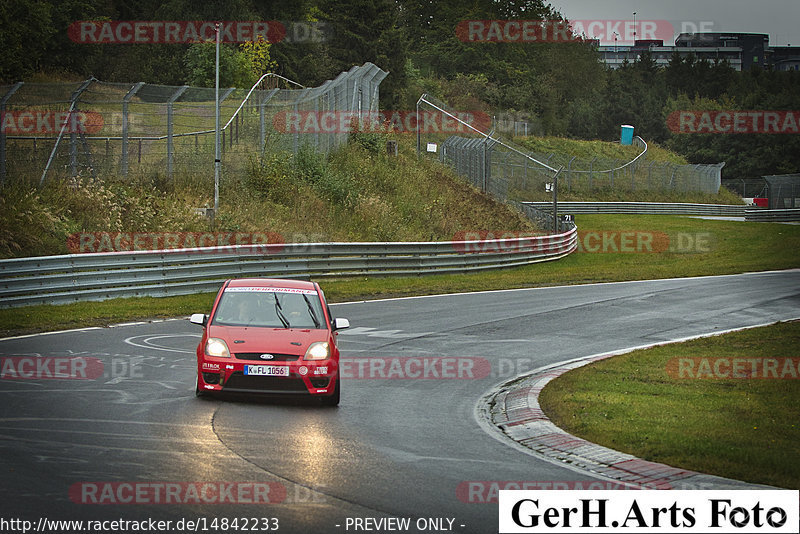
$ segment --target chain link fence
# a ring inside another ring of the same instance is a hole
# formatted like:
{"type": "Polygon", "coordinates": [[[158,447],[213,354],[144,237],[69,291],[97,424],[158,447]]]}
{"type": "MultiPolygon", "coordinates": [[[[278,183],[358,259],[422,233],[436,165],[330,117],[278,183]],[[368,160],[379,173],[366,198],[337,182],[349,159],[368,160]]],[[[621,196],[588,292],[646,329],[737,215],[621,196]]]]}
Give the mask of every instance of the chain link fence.
{"type": "MultiPolygon", "coordinates": [[[[215,152],[215,89],[185,86],[169,86],[140,83],[108,83],[91,78],[82,82],[50,84],[22,83],[0,86],[0,110],[2,117],[0,136],[0,181],[45,181],[89,174],[96,176],[164,175],[170,179],[178,172],[190,176],[201,174],[213,175],[215,152]]],[[[306,88],[275,75],[266,75],[251,89],[223,88],[219,90],[222,163],[223,171],[237,171],[255,154],[263,153],[266,147],[296,151],[305,144],[325,153],[346,142],[348,133],[339,129],[329,133],[319,128],[304,128],[300,120],[317,121],[329,114],[376,112],[378,108],[379,85],[388,73],[370,63],[355,67],[318,87],[306,88]]]]}
{"type": "MultiPolygon", "coordinates": [[[[692,191],[718,193],[721,183],[721,170],[725,163],[710,165],[680,165],[647,161],[647,145],[640,137],[633,138],[642,151],[630,161],[598,157],[588,160],[562,154],[545,154],[533,152],[495,135],[494,129],[488,132],[466,126],[465,131],[453,132],[421,130],[418,134],[418,151],[436,155],[479,188],[500,198],[524,201],[543,200],[553,192],[546,189],[558,173],[558,192],[589,192],[597,190],[631,191],[644,190],[655,190],[685,192],[692,191]]],[[[445,104],[424,93],[418,103],[419,113],[445,113],[454,118],[464,113],[449,111],[445,104]]]]}
{"type": "Polygon", "coordinates": [[[767,192],[769,205],[769,209],[791,209],[800,208],[800,173],[776,175],[763,176],[767,186],[767,192]]]}
{"type": "Polygon", "coordinates": [[[567,231],[575,225],[570,222],[554,221],[553,215],[520,202],[528,199],[517,193],[521,187],[539,187],[545,192],[546,185],[555,183],[561,170],[547,164],[524,152],[513,144],[494,136],[494,127],[487,134],[481,128],[481,121],[468,121],[480,114],[450,111],[445,104],[424,93],[417,102],[417,113],[420,117],[438,115],[438,120],[430,120],[427,124],[436,124],[433,128],[425,128],[422,120],[417,130],[417,148],[419,154],[431,154],[450,166],[479,189],[506,203],[514,206],[543,228],[552,228],[555,233],[567,231]],[[514,174],[513,162],[524,169],[524,174],[514,174]]]}

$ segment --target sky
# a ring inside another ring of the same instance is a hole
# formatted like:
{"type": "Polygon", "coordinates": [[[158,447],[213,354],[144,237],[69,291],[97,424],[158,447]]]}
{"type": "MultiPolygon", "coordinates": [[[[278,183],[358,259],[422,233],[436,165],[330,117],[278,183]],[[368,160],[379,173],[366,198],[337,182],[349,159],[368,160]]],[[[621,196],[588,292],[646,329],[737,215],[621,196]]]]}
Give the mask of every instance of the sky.
{"type": "MultiPolygon", "coordinates": [[[[633,21],[633,12],[636,12],[637,27],[641,28],[640,21],[668,21],[674,30],[673,40],[664,39],[665,44],[674,44],[674,39],[683,29],[690,32],[693,27],[698,31],[764,33],[770,35],[770,46],[800,46],[800,0],[544,0],[569,20],[598,21],[633,21]]],[[[593,37],[600,37],[602,45],[614,45],[614,37],[605,35],[614,32],[600,31],[593,37]]],[[[659,22],[655,27],[670,27],[659,22]]],[[[636,38],[642,33],[640,28],[636,38]]],[[[605,27],[612,28],[613,24],[605,27]]]]}

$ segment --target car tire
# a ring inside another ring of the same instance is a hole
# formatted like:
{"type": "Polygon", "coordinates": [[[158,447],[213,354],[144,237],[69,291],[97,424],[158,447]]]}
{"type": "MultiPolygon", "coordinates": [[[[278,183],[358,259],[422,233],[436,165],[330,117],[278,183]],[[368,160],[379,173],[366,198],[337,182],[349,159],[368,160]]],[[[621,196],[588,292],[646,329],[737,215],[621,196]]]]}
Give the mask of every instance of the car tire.
{"type": "Polygon", "coordinates": [[[196,384],[195,393],[196,397],[207,397],[209,396],[208,392],[204,391],[199,388],[199,379],[196,379],[196,384]]]}
{"type": "Polygon", "coordinates": [[[321,397],[320,399],[322,406],[329,406],[334,407],[339,405],[340,401],[341,384],[341,380],[337,378],[336,384],[336,388],[334,394],[329,396],[321,397]]]}

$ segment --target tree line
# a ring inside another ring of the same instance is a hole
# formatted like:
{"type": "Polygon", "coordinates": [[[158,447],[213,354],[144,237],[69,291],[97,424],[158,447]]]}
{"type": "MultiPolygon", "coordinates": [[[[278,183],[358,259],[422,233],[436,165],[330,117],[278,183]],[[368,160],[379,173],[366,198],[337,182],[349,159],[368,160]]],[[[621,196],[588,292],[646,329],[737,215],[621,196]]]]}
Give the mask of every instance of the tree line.
{"type": "Polygon", "coordinates": [[[593,43],[581,41],[551,43],[471,42],[456,34],[459,23],[472,20],[564,20],[564,16],[542,0],[273,0],[219,0],[198,3],[191,0],[17,0],[0,4],[0,40],[5,54],[0,64],[0,83],[25,80],[36,74],[90,76],[106,81],[212,86],[214,49],[210,43],[154,44],[103,44],[76,42],[69,32],[77,21],[281,21],[286,29],[313,28],[298,38],[295,32],[272,44],[262,41],[222,45],[221,85],[247,87],[263,73],[272,71],[308,86],[318,85],[355,65],[370,61],[391,73],[380,86],[382,109],[412,109],[421,92],[430,93],[456,109],[499,113],[533,123],[537,133],[587,139],[617,140],[621,124],[632,124],[644,139],[664,144],[697,163],[727,162],[723,176],[740,178],[795,171],[800,167],[800,136],[789,134],[674,133],[667,124],[671,113],[683,110],[798,110],[800,76],[797,72],[735,71],[730,65],[674,56],[666,68],[659,67],[648,53],[616,70],[606,69],[593,43]]]}

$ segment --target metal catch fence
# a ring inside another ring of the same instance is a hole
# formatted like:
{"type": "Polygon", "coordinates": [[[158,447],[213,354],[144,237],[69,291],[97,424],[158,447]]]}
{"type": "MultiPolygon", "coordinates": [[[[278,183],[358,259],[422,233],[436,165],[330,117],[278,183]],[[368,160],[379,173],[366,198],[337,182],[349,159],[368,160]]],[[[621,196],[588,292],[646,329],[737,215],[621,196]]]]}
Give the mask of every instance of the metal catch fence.
{"type": "MultiPolygon", "coordinates": [[[[41,183],[48,179],[74,177],[86,173],[127,177],[133,172],[144,176],[165,173],[169,179],[177,173],[192,175],[213,172],[215,149],[215,90],[211,88],[104,82],[91,78],[82,82],[53,84],[19,83],[0,87],[0,111],[2,115],[0,134],[0,183],[13,180],[37,180],[41,183]]],[[[221,141],[223,170],[236,170],[253,154],[258,154],[267,146],[296,151],[306,143],[325,153],[347,141],[347,132],[321,132],[319,128],[305,128],[303,121],[317,121],[326,114],[366,113],[378,110],[379,85],[388,73],[371,63],[355,67],[318,87],[306,88],[275,75],[265,75],[252,89],[220,88],[221,141]]]]}
{"type": "MultiPolygon", "coordinates": [[[[634,144],[642,150],[629,160],[601,158],[584,159],[568,155],[537,153],[496,136],[494,130],[489,131],[459,123],[460,129],[454,127],[449,131],[420,131],[418,143],[418,151],[437,153],[440,160],[448,163],[477,187],[500,198],[524,201],[544,200],[546,193],[545,184],[552,183],[555,173],[560,169],[558,187],[560,192],[607,190],[658,190],[686,192],[691,190],[717,194],[721,183],[721,170],[725,163],[709,165],[680,165],[647,161],[647,144],[638,136],[634,138],[634,144]]],[[[419,99],[418,106],[421,113],[448,113],[457,123],[457,117],[470,115],[462,112],[448,110],[447,105],[424,93],[419,99]]]]}

